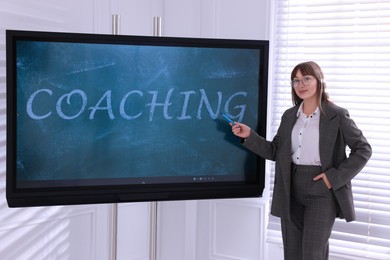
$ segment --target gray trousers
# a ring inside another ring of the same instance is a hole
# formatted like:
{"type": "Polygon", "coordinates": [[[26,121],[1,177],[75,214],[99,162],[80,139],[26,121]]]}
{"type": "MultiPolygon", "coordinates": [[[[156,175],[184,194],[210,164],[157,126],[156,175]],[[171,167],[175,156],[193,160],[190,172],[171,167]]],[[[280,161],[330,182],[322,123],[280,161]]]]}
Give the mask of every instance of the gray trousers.
{"type": "Polygon", "coordinates": [[[284,254],[285,260],[326,260],[329,256],[329,240],[336,216],[336,202],[332,191],[328,189],[323,180],[314,181],[313,178],[322,172],[321,167],[317,166],[292,165],[291,201],[290,220],[281,219],[284,254]]]}

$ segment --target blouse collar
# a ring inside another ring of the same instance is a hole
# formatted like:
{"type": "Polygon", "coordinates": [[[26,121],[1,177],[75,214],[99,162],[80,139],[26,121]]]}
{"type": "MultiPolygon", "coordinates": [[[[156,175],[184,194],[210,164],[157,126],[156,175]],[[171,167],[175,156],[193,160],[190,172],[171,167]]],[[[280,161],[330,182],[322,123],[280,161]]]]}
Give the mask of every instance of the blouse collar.
{"type": "MultiPolygon", "coordinates": [[[[297,119],[302,113],[304,116],[303,109],[303,103],[305,102],[301,102],[301,103],[297,112],[297,119]]],[[[316,110],[310,115],[308,115],[308,117],[312,117],[318,115],[319,113],[319,107],[317,106],[316,110]]]]}

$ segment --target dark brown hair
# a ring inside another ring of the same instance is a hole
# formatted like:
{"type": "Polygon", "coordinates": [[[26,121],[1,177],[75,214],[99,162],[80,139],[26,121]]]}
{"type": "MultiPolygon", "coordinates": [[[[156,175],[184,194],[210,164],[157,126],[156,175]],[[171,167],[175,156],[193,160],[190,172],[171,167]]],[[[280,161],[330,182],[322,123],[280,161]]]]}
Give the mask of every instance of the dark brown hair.
{"type": "MultiPolygon", "coordinates": [[[[321,103],[324,102],[329,102],[329,96],[327,92],[326,91],[326,84],[324,79],[324,75],[322,71],[322,70],[318,64],[312,61],[307,61],[309,62],[304,62],[299,64],[295,66],[291,73],[291,82],[296,76],[299,70],[303,76],[309,75],[314,77],[317,81],[317,89],[316,94],[317,98],[317,102],[321,111],[323,112],[322,110],[321,103]]],[[[300,104],[302,101],[295,92],[294,88],[291,88],[292,94],[292,100],[294,105],[300,104]]]]}

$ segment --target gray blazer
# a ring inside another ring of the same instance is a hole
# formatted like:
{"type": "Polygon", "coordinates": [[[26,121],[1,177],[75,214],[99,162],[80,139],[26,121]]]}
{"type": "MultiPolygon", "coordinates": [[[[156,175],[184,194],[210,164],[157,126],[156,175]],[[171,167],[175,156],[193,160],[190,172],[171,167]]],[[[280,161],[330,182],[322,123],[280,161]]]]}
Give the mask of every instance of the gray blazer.
{"type": "MultiPolygon", "coordinates": [[[[362,133],[357,127],[346,109],[337,106],[330,102],[322,104],[323,113],[320,116],[320,124],[319,128],[320,142],[320,157],[323,171],[331,184],[338,206],[338,217],[345,218],[347,222],[356,220],[351,183],[351,181],[362,169],[366,164],[372,153],[371,147],[362,133]],[[346,145],[351,149],[349,156],[346,155],[346,145]]],[[[250,136],[242,141],[243,145],[265,159],[271,160],[275,161],[275,178],[271,210],[271,214],[284,219],[290,219],[290,194],[291,172],[291,133],[297,118],[297,113],[299,104],[285,111],[282,117],[281,123],[277,132],[272,141],[268,141],[252,130],[250,136]]]]}

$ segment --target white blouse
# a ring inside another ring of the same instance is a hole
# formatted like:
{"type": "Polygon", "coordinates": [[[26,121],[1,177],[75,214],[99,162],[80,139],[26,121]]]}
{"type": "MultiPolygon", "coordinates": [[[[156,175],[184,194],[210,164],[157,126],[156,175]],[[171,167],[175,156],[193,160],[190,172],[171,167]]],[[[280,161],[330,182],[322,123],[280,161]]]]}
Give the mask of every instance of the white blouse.
{"type": "Polygon", "coordinates": [[[293,128],[291,136],[292,146],[292,163],[299,165],[314,165],[319,166],[321,165],[319,149],[319,133],[320,111],[318,107],[313,114],[307,116],[303,113],[302,109],[303,101],[298,109],[297,116],[297,120],[293,128]]]}

